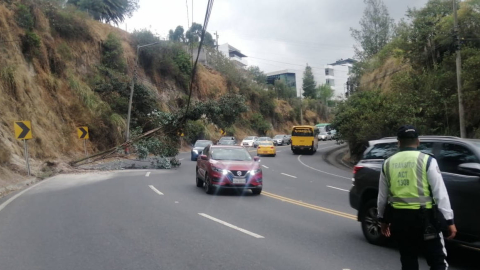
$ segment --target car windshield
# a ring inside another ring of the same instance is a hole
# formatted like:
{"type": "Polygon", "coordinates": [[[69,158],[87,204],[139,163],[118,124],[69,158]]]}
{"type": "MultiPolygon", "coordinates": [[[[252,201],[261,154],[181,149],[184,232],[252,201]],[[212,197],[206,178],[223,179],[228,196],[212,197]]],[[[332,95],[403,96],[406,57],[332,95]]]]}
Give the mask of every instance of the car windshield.
{"type": "Polygon", "coordinates": [[[320,135],[327,135],[327,132],[320,132],[320,135]]]}
{"type": "Polygon", "coordinates": [[[225,145],[235,145],[235,141],[231,140],[223,140],[225,141],[221,141],[220,144],[225,145]]]}
{"type": "Polygon", "coordinates": [[[284,135],[277,135],[273,138],[278,139],[280,139],[284,137],[284,135]]]}
{"type": "Polygon", "coordinates": [[[243,140],[254,140],[255,137],[253,136],[248,136],[250,137],[247,137],[243,140]]]}
{"type": "Polygon", "coordinates": [[[268,137],[261,137],[257,140],[260,141],[269,141],[272,139],[268,137]]]}
{"type": "Polygon", "coordinates": [[[212,159],[217,160],[227,160],[246,161],[250,161],[253,159],[250,155],[245,149],[241,148],[214,148],[216,149],[212,149],[212,159]]]}
{"type": "Polygon", "coordinates": [[[211,144],[211,142],[209,141],[197,141],[194,146],[195,147],[205,147],[211,144]]]}
{"type": "Polygon", "coordinates": [[[231,140],[235,140],[234,139],[233,137],[222,137],[222,139],[221,137],[219,141],[231,140]]]}
{"type": "Polygon", "coordinates": [[[480,150],[480,141],[475,141],[474,140],[473,145],[477,147],[475,148],[479,148],[480,150]]]}

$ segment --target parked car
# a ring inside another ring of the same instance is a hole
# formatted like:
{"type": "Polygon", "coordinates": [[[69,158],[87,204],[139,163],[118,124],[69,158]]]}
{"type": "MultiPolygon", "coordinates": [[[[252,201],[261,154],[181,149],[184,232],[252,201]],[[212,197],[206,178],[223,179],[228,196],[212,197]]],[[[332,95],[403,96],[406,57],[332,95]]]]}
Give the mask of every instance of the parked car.
{"type": "Polygon", "coordinates": [[[223,140],[221,141],[220,141],[216,144],[219,145],[236,145],[236,141],[234,140],[223,140]]]}
{"type": "Polygon", "coordinates": [[[198,155],[202,154],[203,149],[207,146],[213,144],[213,142],[209,140],[197,140],[193,146],[191,150],[191,160],[196,162],[198,155]]]}
{"type": "Polygon", "coordinates": [[[292,141],[291,137],[293,136],[289,135],[286,135],[287,143],[287,145],[290,145],[292,141]]]}
{"type": "Polygon", "coordinates": [[[287,140],[286,135],[276,135],[273,139],[273,144],[276,145],[282,145],[287,144],[288,138],[287,140]]]}
{"type": "Polygon", "coordinates": [[[243,139],[241,144],[242,146],[251,147],[255,144],[253,143],[259,138],[255,136],[249,136],[243,139]]]}
{"type": "Polygon", "coordinates": [[[272,138],[268,137],[259,137],[254,143],[254,147],[256,148],[258,147],[258,143],[262,141],[273,141],[272,138]]]}
{"type": "Polygon", "coordinates": [[[229,136],[223,136],[225,137],[221,137],[217,143],[218,144],[219,144],[223,141],[234,141],[234,145],[236,144],[236,140],[235,137],[229,136]]]}
{"type": "Polygon", "coordinates": [[[257,195],[261,193],[263,185],[263,177],[262,170],[259,163],[259,157],[252,158],[248,151],[243,146],[227,146],[211,145],[206,147],[203,153],[197,161],[196,172],[196,187],[203,187],[207,194],[213,194],[216,189],[250,189],[252,193],[257,195]]]}
{"type": "Polygon", "coordinates": [[[332,140],[332,136],[330,132],[322,131],[321,130],[318,136],[318,140],[326,141],[328,140],[332,140]]]}
{"type": "MultiPolygon", "coordinates": [[[[419,150],[434,155],[437,161],[450,198],[451,204],[455,217],[455,221],[458,231],[456,238],[452,241],[459,242],[463,245],[480,248],[480,201],[480,140],[466,139],[442,136],[421,136],[419,150]]],[[[378,186],[380,174],[384,160],[397,152],[397,139],[392,137],[369,142],[370,145],[364,153],[363,157],[354,168],[353,186],[350,191],[350,204],[353,208],[358,210],[358,219],[361,223],[363,233],[368,242],[375,244],[383,244],[387,239],[381,234],[377,217],[377,206],[378,186]]]]}
{"type": "Polygon", "coordinates": [[[275,157],[276,155],[276,148],[273,142],[271,141],[261,141],[258,146],[257,149],[257,156],[262,156],[266,155],[275,157]]]}

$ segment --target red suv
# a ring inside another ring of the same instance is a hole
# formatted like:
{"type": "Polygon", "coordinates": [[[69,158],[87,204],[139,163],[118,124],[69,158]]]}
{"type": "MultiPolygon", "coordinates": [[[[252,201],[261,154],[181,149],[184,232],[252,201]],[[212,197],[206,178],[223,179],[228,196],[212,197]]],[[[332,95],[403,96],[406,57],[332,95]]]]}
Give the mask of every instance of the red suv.
{"type": "Polygon", "coordinates": [[[210,145],[205,148],[202,155],[197,159],[196,174],[196,183],[197,187],[204,187],[206,194],[213,194],[216,188],[229,189],[251,189],[253,194],[257,195],[261,193],[263,185],[263,177],[261,168],[259,164],[259,157],[252,158],[248,151],[244,148],[240,146],[210,145]]]}

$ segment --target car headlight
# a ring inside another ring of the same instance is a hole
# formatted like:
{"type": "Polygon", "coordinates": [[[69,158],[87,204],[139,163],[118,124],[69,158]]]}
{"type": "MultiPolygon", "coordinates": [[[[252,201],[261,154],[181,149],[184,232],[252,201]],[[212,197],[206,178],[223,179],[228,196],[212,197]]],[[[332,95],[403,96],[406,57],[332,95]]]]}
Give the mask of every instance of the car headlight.
{"type": "Polygon", "coordinates": [[[257,170],[250,170],[249,173],[250,175],[254,175],[261,172],[263,170],[259,169],[255,169],[257,170]]]}
{"type": "Polygon", "coordinates": [[[222,175],[226,175],[228,174],[228,170],[224,169],[216,168],[217,167],[212,167],[212,171],[213,170],[217,172],[224,174],[222,175]]]}

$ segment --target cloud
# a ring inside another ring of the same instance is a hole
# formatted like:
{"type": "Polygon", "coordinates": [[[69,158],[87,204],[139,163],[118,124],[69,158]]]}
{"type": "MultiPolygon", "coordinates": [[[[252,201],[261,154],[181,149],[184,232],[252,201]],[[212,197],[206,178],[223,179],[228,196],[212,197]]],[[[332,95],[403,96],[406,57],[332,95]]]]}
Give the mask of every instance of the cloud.
{"type": "MultiPolygon", "coordinates": [[[[294,1],[280,0],[233,0],[229,1],[215,1],[208,27],[209,32],[218,32],[220,45],[227,42],[239,49],[248,56],[248,65],[256,65],[266,72],[284,69],[295,69],[301,74],[306,63],[314,67],[313,71],[317,82],[324,82],[324,75],[323,66],[339,59],[352,57],[354,41],[350,35],[350,27],[357,28],[365,7],[364,1],[358,0],[298,0],[294,1]]],[[[192,0],[183,1],[179,0],[141,0],[139,10],[120,27],[124,28],[128,25],[128,31],[135,29],[148,28],[166,38],[169,29],[173,29],[178,25],[183,25],[185,29],[192,20],[192,0]],[[188,19],[186,2],[188,2],[188,19]]],[[[396,21],[403,17],[409,7],[423,7],[428,0],[384,0],[391,15],[396,21]]],[[[194,0],[193,5],[194,22],[203,23],[207,0],[194,0]]]]}

